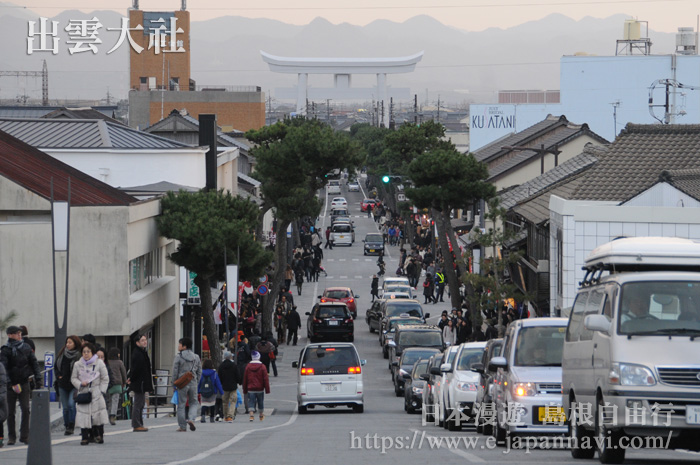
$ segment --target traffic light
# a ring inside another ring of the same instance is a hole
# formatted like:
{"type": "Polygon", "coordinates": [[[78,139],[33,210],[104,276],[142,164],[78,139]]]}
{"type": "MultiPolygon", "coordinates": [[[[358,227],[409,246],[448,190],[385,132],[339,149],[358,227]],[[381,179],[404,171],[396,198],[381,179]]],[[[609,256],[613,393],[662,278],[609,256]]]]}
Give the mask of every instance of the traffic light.
{"type": "Polygon", "coordinates": [[[385,183],[389,183],[391,179],[390,176],[386,175],[385,174],[382,178],[382,182],[385,183]]]}

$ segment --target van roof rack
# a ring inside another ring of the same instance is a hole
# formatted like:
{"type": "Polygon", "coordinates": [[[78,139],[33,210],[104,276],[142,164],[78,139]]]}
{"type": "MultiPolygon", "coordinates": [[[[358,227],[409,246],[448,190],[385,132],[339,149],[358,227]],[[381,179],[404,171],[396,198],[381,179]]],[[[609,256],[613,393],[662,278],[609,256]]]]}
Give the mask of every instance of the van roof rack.
{"type": "Polygon", "coordinates": [[[635,237],[633,238],[619,238],[595,248],[587,258],[583,269],[587,271],[585,281],[596,276],[600,280],[600,273],[604,270],[613,273],[627,271],[695,271],[700,269],[700,241],[674,237],[635,237]]]}

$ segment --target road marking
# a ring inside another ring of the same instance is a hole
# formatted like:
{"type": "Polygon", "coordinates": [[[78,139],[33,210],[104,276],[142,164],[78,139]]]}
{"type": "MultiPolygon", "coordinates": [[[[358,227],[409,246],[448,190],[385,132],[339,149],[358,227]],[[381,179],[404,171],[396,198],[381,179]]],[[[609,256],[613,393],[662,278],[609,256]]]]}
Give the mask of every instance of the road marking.
{"type": "Polygon", "coordinates": [[[360,259],[356,258],[353,258],[352,261],[357,262],[359,262],[360,259]]]}
{"type": "Polygon", "coordinates": [[[342,258],[340,259],[338,259],[338,261],[343,262],[347,260],[342,258]]]}
{"type": "Polygon", "coordinates": [[[367,262],[370,262],[374,260],[367,258],[363,259],[367,262]]]}
{"type": "Polygon", "coordinates": [[[167,463],[169,465],[177,465],[191,462],[200,461],[209,457],[214,454],[220,452],[238,442],[247,436],[252,433],[271,430],[292,425],[296,420],[298,416],[297,406],[297,402],[287,401],[282,402],[291,402],[295,404],[294,410],[292,415],[288,421],[282,424],[269,427],[248,430],[238,434],[231,439],[213,448],[198,454],[190,458],[185,460],[167,463]]]}
{"type": "Polygon", "coordinates": [[[326,259],[327,262],[335,261],[337,259],[331,258],[326,259]]]}
{"type": "Polygon", "coordinates": [[[339,279],[346,279],[349,277],[345,276],[341,276],[343,275],[339,276],[339,279]]]}
{"type": "Polygon", "coordinates": [[[362,279],[363,277],[359,275],[357,275],[353,278],[358,279],[362,279]]]}

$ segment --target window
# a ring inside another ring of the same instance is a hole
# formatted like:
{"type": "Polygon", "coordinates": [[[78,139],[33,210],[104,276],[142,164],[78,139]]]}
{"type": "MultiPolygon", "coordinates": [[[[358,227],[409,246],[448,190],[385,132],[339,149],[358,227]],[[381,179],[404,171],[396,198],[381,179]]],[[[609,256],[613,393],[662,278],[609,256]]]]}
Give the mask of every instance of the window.
{"type": "Polygon", "coordinates": [[[620,299],[619,320],[619,334],[649,334],[660,335],[700,333],[700,281],[650,281],[648,282],[638,282],[625,284],[622,288],[620,299]]]}
{"type": "Polygon", "coordinates": [[[344,290],[333,290],[331,291],[327,291],[325,297],[335,299],[340,299],[350,297],[350,295],[348,291],[344,290]]]}
{"type": "Polygon", "coordinates": [[[399,344],[403,346],[432,346],[437,347],[443,344],[441,331],[416,331],[410,330],[402,332],[399,336],[399,344]]]}
{"type": "Polygon", "coordinates": [[[461,351],[459,358],[457,362],[457,370],[464,371],[470,371],[473,365],[479,362],[484,352],[484,349],[465,349],[461,351]]]}
{"type": "Polygon", "coordinates": [[[579,341],[582,328],[582,325],[589,293],[590,292],[580,292],[577,296],[571,313],[566,336],[566,342],[575,342],[579,341]]]}
{"type": "Polygon", "coordinates": [[[400,365],[412,365],[419,360],[428,358],[435,353],[432,351],[414,351],[413,350],[404,352],[400,365]]]}
{"type": "Polygon", "coordinates": [[[566,327],[552,327],[542,326],[524,328],[519,332],[515,355],[515,366],[547,366],[560,367],[562,363],[563,346],[566,327]]]}
{"type": "Polygon", "coordinates": [[[301,366],[305,368],[313,368],[316,374],[348,374],[348,367],[360,366],[359,360],[355,351],[352,347],[338,347],[324,348],[321,347],[317,348],[311,348],[305,351],[303,360],[301,366]]]}
{"type": "Polygon", "coordinates": [[[154,282],[159,278],[163,276],[162,263],[162,250],[160,248],[134,259],[129,262],[130,289],[130,293],[136,292],[149,284],[154,282]]]}
{"type": "Polygon", "coordinates": [[[392,302],[392,305],[386,305],[386,317],[395,316],[399,316],[405,313],[412,317],[423,317],[422,307],[418,304],[414,302],[402,303],[396,302],[392,302]]]}
{"type": "Polygon", "coordinates": [[[346,312],[345,307],[335,306],[333,307],[320,307],[318,311],[317,318],[346,318],[346,312]]]}

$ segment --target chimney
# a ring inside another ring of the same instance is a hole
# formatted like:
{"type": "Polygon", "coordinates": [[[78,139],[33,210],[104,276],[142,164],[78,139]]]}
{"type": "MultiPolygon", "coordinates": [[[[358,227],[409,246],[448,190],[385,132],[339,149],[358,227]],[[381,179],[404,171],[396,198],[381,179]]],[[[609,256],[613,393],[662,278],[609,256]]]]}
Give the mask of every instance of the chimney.
{"type": "Polygon", "coordinates": [[[206,154],[205,164],[206,168],[206,190],[217,190],[217,127],[215,114],[199,114],[199,146],[208,146],[209,148],[206,154]]]}

